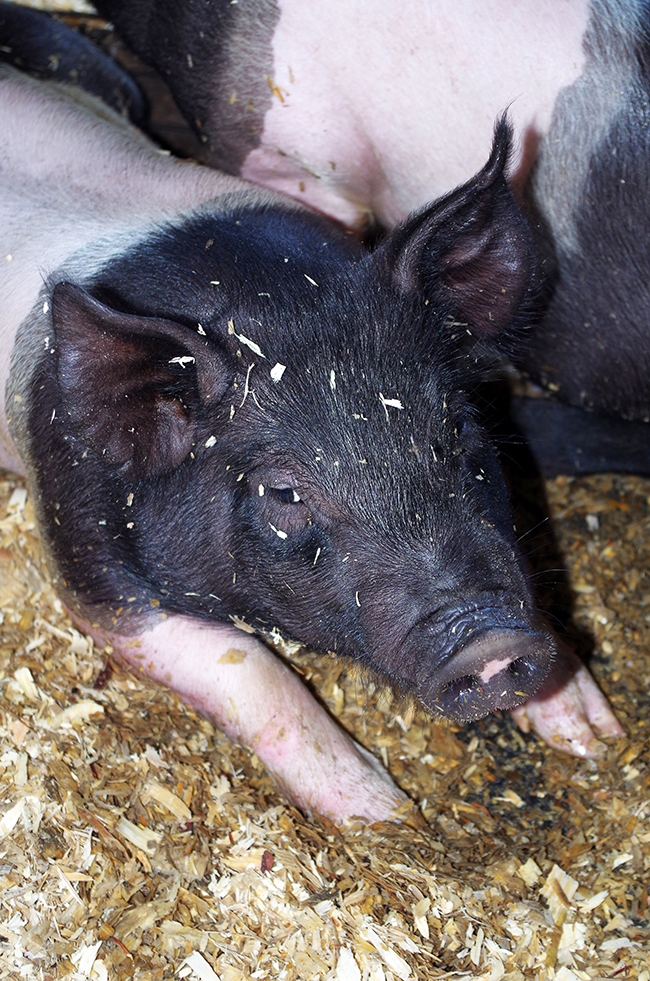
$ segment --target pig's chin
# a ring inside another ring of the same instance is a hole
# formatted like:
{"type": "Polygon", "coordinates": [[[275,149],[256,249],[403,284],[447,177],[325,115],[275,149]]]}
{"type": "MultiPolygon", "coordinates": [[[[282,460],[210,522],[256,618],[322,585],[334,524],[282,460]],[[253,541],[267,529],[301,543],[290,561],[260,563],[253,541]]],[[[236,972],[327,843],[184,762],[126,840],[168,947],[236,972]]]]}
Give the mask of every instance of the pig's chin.
{"type": "Polygon", "coordinates": [[[474,721],[496,710],[509,710],[523,703],[535,694],[548,674],[556,653],[552,637],[547,632],[505,628],[487,630],[453,653],[442,666],[438,666],[435,675],[422,683],[418,695],[423,704],[431,711],[461,722],[474,721]]]}

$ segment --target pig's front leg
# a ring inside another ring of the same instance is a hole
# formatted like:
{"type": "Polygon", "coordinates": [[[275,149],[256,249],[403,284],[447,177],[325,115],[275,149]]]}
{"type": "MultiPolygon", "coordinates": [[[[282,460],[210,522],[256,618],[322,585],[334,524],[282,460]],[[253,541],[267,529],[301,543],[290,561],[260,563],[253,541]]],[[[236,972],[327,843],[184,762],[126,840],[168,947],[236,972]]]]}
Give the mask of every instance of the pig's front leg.
{"type": "Polygon", "coordinates": [[[253,636],[224,625],[207,625],[180,617],[169,617],[136,637],[102,636],[103,641],[109,640],[118,655],[154,679],[163,682],[199,711],[212,718],[220,729],[237,742],[253,750],[289,798],[304,811],[320,813],[339,823],[352,816],[371,821],[390,820],[407,799],[372,755],[350,738],[314,699],[293,671],[253,636]]]}
{"type": "Polygon", "coordinates": [[[586,667],[568,647],[559,644],[559,655],[549,676],[538,693],[528,701],[511,712],[514,719],[524,732],[535,731],[549,746],[579,757],[595,758],[604,755],[606,748],[597,735],[619,737],[625,733],[604,696],[586,667]]]}

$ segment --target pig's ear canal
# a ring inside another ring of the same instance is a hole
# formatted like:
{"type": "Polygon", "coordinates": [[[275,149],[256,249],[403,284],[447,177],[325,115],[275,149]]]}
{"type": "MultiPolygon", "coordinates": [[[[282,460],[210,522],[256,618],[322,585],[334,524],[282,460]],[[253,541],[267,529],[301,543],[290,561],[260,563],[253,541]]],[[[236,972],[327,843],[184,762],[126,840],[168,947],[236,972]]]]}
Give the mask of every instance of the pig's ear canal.
{"type": "Polygon", "coordinates": [[[197,417],[200,409],[217,403],[227,389],[233,373],[226,363],[226,356],[192,329],[165,319],[123,313],[106,306],[75,285],[65,282],[55,285],[52,302],[58,382],[64,416],[75,435],[92,450],[117,465],[123,475],[136,479],[159,476],[179,466],[190,452],[196,436],[197,417]]]}
{"type": "Polygon", "coordinates": [[[497,123],[491,156],[484,168],[469,182],[408,219],[380,247],[378,252],[389,264],[395,284],[404,292],[422,292],[430,302],[447,302],[456,317],[484,337],[493,337],[513,322],[532,294],[535,278],[534,252],[528,226],[512,197],[505,175],[511,140],[511,129],[505,117],[497,123]]]}

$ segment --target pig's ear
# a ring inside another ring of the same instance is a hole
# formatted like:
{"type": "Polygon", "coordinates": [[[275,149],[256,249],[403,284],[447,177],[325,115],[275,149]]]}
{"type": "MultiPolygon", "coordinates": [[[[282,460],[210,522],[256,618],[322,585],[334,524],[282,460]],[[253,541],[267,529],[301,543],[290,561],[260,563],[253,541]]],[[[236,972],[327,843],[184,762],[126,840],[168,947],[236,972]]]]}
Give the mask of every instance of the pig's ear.
{"type": "Polygon", "coordinates": [[[58,380],[63,412],[81,441],[116,465],[121,473],[136,479],[156,476],[175,469],[189,454],[195,440],[197,416],[202,405],[215,404],[225,392],[234,371],[228,369],[226,356],[196,332],[170,320],[125,314],[106,306],[75,285],[63,281],[54,287],[52,302],[58,380]]]}
{"type": "Polygon", "coordinates": [[[388,263],[395,283],[405,292],[421,291],[430,302],[448,301],[455,315],[481,335],[489,337],[497,334],[512,322],[531,287],[534,276],[534,254],[528,226],[513,199],[505,178],[505,170],[510,149],[511,129],[504,116],[497,124],[491,156],[486,165],[471,181],[408,219],[379,247],[380,260],[388,263]]]}

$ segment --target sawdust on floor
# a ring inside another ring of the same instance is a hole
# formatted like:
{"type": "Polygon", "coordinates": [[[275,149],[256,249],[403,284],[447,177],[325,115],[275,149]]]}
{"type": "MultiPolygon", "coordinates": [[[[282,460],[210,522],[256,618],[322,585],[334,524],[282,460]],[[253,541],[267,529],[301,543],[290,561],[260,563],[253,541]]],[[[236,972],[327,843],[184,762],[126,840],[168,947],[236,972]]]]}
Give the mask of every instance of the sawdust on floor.
{"type": "Polygon", "coordinates": [[[434,721],[399,703],[334,658],[294,654],[295,667],[348,729],[384,761],[397,781],[417,802],[429,829],[385,825],[339,829],[319,819],[308,819],[284,800],[253,755],[238,748],[169,692],[127,673],[72,628],[51,588],[24,483],[7,474],[0,489],[0,978],[264,979],[354,981],[426,978],[562,979],[632,978],[649,981],[648,873],[650,864],[649,676],[647,657],[649,624],[650,480],[607,476],[549,481],[546,489],[576,599],[575,622],[595,640],[592,667],[629,734],[598,763],[558,755],[502,717],[464,727],[434,721]]]}

